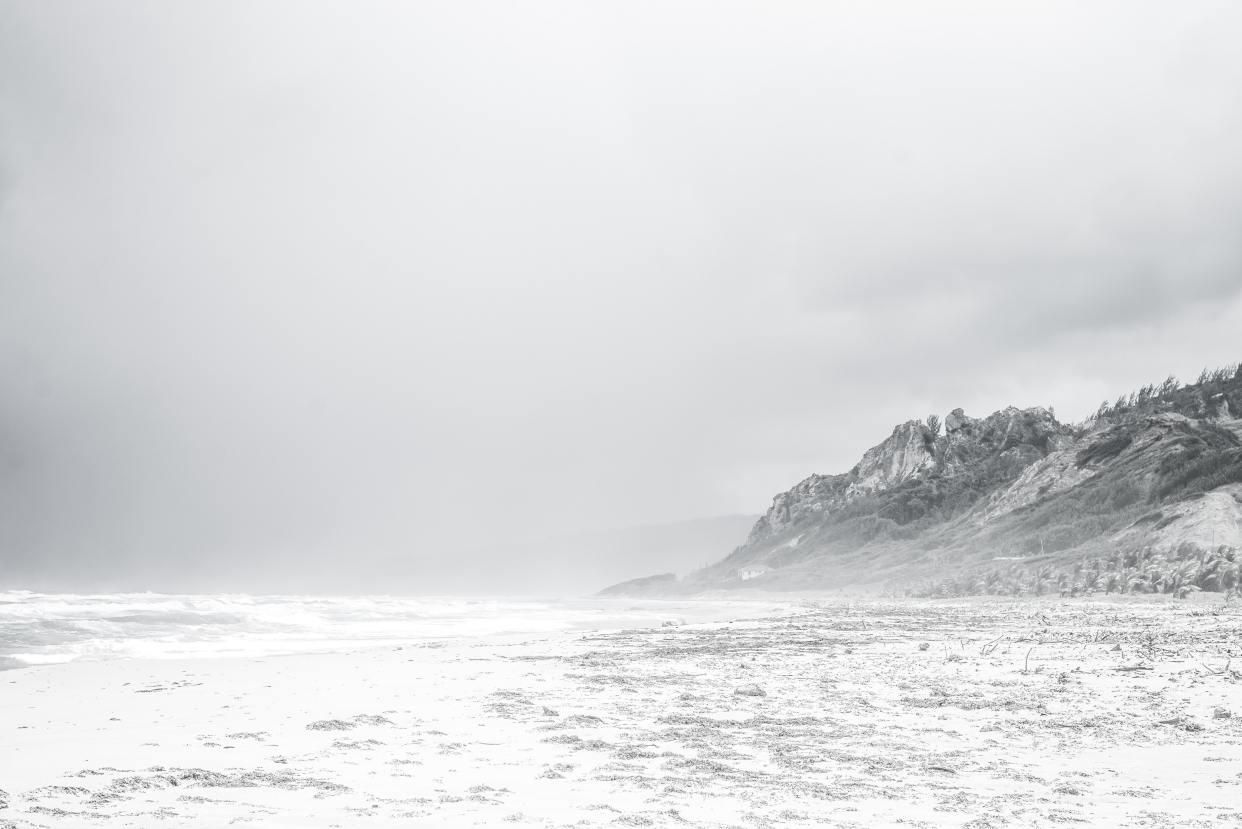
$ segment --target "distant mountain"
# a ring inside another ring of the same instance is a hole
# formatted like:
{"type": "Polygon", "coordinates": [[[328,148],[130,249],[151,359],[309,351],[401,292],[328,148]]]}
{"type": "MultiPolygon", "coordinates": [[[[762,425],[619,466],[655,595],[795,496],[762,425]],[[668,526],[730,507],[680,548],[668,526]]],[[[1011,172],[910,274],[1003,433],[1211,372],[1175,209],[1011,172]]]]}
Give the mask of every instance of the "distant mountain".
{"type": "Polygon", "coordinates": [[[632,579],[624,581],[600,591],[598,595],[605,596],[659,596],[666,595],[670,590],[676,590],[677,584],[677,576],[671,572],[656,575],[632,579]]]}
{"type": "Polygon", "coordinates": [[[729,515],[582,533],[512,544],[503,556],[488,554],[486,569],[471,568],[468,563],[472,556],[463,555],[462,588],[509,593],[542,594],[590,593],[600,585],[639,577],[658,571],[684,575],[704,567],[719,557],[721,549],[728,550],[743,542],[757,517],[753,515],[729,515]]]}
{"type": "Polygon", "coordinates": [[[1067,426],[1044,408],[1009,408],[977,420],[958,409],[944,417],[903,423],[844,475],[814,475],[779,495],[732,555],[668,587],[680,591],[742,587],[797,589],[867,584],[926,595],[1107,591],[1170,592],[1237,589],[1242,574],[1242,367],[1203,372],[1197,383],[1183,387],[1173,377],[1104,405],[1085,423],[1067,426]]]}

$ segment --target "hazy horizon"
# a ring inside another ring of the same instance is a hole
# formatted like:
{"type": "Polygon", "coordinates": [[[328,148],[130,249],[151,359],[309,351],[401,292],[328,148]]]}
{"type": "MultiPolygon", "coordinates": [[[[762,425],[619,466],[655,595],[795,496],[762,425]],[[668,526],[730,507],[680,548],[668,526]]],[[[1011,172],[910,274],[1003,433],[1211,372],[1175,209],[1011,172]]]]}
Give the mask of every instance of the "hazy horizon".
{"type": "Polygon", "coordinates": [[[247,587],[280,573],[335,582],[401,565],[413,588],[434,592],[463,578],[503,586],[503,567],[540,567],[539,539],[764,511],[773,496],[810,474],[844,472],[899,422],[961,407],[976,417],[1009,406],[1050,406],[1068,422],[1143,384],[1238,360],[1242,313],[1241,6],[1220,1],[1149,7],[1132,4],[763,4],[375,3],[45,3],[10,0],[0,7],[0,503],[0,585],[140,583],[144,579],[247,587]]]}

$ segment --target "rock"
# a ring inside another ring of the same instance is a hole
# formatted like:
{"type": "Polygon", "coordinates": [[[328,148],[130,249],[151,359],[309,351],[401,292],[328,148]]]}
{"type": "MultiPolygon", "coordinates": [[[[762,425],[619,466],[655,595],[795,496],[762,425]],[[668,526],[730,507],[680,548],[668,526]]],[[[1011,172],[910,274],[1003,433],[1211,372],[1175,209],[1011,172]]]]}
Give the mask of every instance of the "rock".
{"type": "Polygon", "coordinates": [[[923,642],[919,644],[918,649],[920,651],[925,651],[929,650],[930,646],[929,642],[923,642]]]}
{"type": "Polygon", "coordinates": [[[850,487],[850,493],[862,494],[889,489],[934,466],[935,456],[929,445],[929,437],[926,427],[920,421],[909,421],[896,427],[888,439],[867,451],[855,469],[855,480],[850,487]]]}
{"type": "Polygon", "coordinates": [[[355,728],[355,723],[345,721],[337,719],[315,721],[306,725],[306,729],[320,731],[341,731],[355,728]]]}
{"type": "Polygon", "coordinates": [[[1217,707],[1213,710],[1212,719],[1230,719],[1233,715],[1231,711],[1222,707],[1217,707]]]}
{"type": "MultiPolygon", "coordinates": [[[[943,421],[948,432],[938,437],[921,421],[913,420],[897,425],[887,439],[866,451],[857,465],[847,473],[834,475],[812,475],[785,492],[776,494],[768,511],[754,526],[746,542],[730,558],[731,571],[735,572],[737,565],[760,561],[769,552],[799,546],[799,557],[806,557],[801,551],[803,536],[820,526],[830,526],[846,516],[848,508],[862,498],[876,498],[889,491],[937,477],[978,475],[987,466],[991,482],[998,467],[1011,477],[995,479],[994,492],[1004,489],[1028,466],[1054,450],[1073,444],[1072,429],[1057,422],[1050,412],[1042,408],[1020,409],[1011,407],[981,419],[969,418],[958,408],[943,421]]],[[[895,498],[900,503],[890,519],[900,523],[927,513],[932,506],[924,499],[935,496],[936,487],[914,486],[921,493],[913,506],[906,495],[895,498]]],[[[876,501],[878,511],[885,506],[885,501],[876,501]]]]}
{"type": "Polygon", "coordinates": [[[767,695],[763,688],[756,684],[751,683],[738,687],[734,692],[735,695],[758,697],[766,697],[767,695]]]}
{"type": "Polygon", "coordinates": [[[542,706],[542,714],[545,716],[550,716],[555,717],[560,715],[556,710],[546,706],[542,706]]]}
{"type": "Polygon", "coordinates": [[[962,408],[956,408],[944,418],[943,424],[946,434],[951,434],[958,431],[970,422],[971,418],[967,417],[962,408]]]}
{"type": "MultiPolygon", "coordinates": [[[[742,545],[722,560],[669,586],[669,593],[736,587],[736,582],[762,567],[771,572],[761,583],[783,589],[823,588],[890,580],[915,596],[969,593],[1043,592],[1056,587],[1023,575],[998,575],[1009,564],[982,566],[982,556],[958,556],[953,550],[993,550],[993,561],[1021,561],[1054,552],[1078,555],[1084,564],[1107,563],[1099,552],[1151,551],[1182,562],[1185,544],[1210,552],[1224,546],[1242,550],[1242,482],[1217,474],[1237,464],[1235,435],[1242,434],[1242,372],[1221,371],[1190,387],[1167,382],[1100,407],[1096,415],[1078,426],[1060,423],[1051,409],[1009,407],[976,419],[959,408],[937,419],[900,423],[850,470],[830,475],[814,474],[775,496],[742,545]],[[1181,454],[1190,444],[1209,453],[1188,469],[1181,454]],[[869,572],[855,562],[873,562],[883,571],[869,572]],[[1079,514],[1100,515],[1100,520],[1079,521],[1079,514]],[[974,578],[976,569],[993,579],[974,578]]],[[[1070,581],[1068,557],[1055,579],[1070,596],[1100,592],[1180,592],[1166,581],[1158,586],[1134,564],[1076,569],[1070,581]]],[[[1228,589],[1222,575],[1205,572],[1202,579],[1212,591],[1228,589]]],[[[1033,570],[1029,562],[1011,566],[1033,570]]]]}

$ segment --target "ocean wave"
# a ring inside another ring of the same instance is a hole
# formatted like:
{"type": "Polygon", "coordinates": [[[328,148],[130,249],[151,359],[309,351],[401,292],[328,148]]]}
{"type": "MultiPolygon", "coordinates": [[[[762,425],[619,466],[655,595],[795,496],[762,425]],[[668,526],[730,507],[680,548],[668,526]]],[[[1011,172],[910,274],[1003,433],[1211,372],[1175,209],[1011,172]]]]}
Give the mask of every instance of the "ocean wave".
{"type": "MultiPolygon", "coordinates": [[[[758,602],[692,602],[670,606],[669,602],[625,600],[529,601],[482,597],[314,596],[231,594],[156,594],[152,593],[62,594],[8,591],[0,593],[0,666],[15,667],[80,659],[191,659],[264,656],[388,646],[419,641],[521,635],[545,635],[563,631],[655,625],[670,617],[733,618],[740,603],[755,611],[758,602]]],[[[768,612],[780,612],[774,603],[768,612]]]]}
{"type": "Polygon", "coordinates": [[[338,597],[231,594],[184,595],[141,593],[93,594],[49,594],[20,591],[0,592],[0,658],[7,667],[81,659],[144,658],[197,658],[271,655],[397,644],[414,640],[520,634],[544,634],[577,627],[590,627],[601,611],[590,604],[447,597],[342,596],[338,597]]]}

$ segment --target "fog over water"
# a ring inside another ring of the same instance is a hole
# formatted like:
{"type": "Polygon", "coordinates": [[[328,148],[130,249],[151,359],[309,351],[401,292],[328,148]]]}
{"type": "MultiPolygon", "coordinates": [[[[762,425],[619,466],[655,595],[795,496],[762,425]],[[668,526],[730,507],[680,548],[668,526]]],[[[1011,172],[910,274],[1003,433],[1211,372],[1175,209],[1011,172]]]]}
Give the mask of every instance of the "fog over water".
{"type": "Polygon", "coordinates": [[[845,471],[896,422],[961,406],[976,415],[1011,405],[1053,405],[1061,419],[1079,419],[1134,386],[1238,359],[1242,318],[1242,6],[1228,1],[1169,4],[669,3],[55,3],[9,0],[0,18],[0,588],[501,591],[564,539],[609,529],[763,511],[772,495],[811,473],[845,471]]]}

